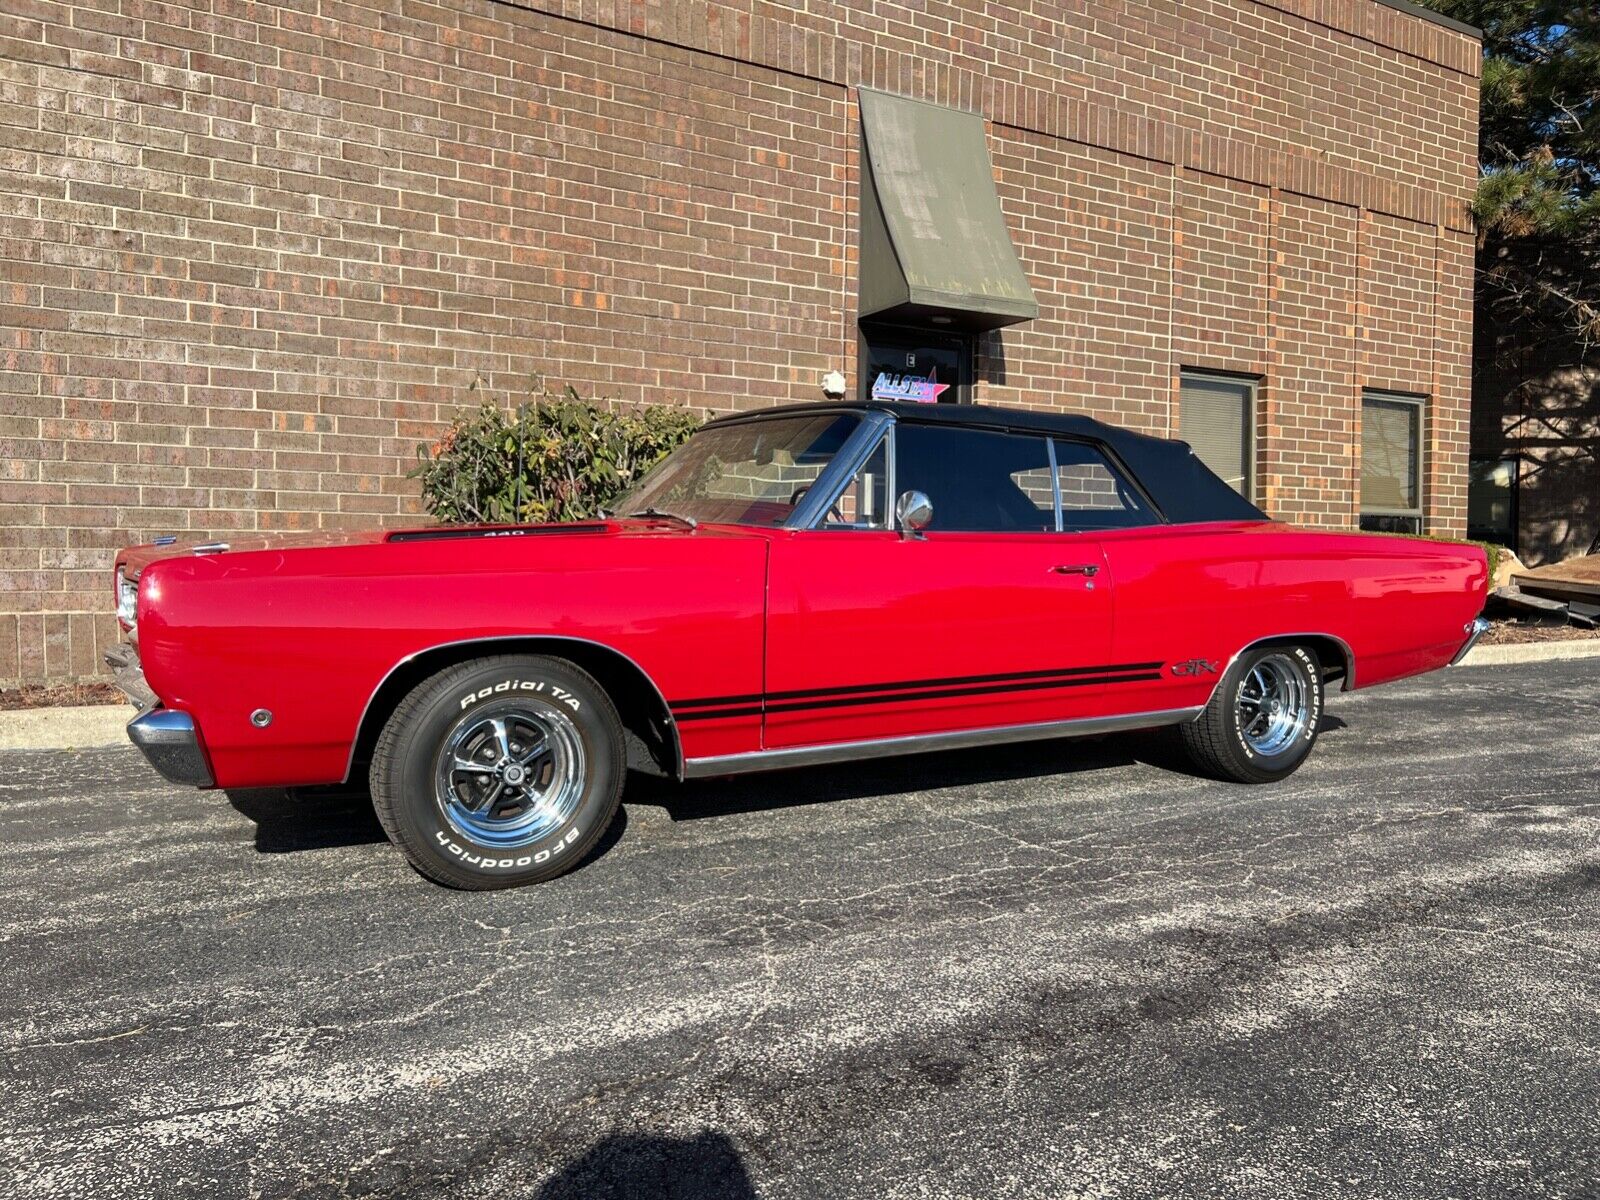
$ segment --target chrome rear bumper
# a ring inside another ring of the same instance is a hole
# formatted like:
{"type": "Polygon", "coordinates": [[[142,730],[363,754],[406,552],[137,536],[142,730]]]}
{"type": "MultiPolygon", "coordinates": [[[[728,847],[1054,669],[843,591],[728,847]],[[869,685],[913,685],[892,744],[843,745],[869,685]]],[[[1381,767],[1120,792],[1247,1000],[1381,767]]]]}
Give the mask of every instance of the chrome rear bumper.
{"type": "Polygon", "coordinates": [[[1490,622],[1482,617],[1477,617],[1463,628],[1467,635],[1466,640],[1451,660],[1449,665],[1456,665],[1467,655],[1479,639],[1490,627],[1490,622]]]}
{"type": "Polygon", "coordinates": [[[126,727],[131,741],[138,747],[158,773],[171,782],[200,787],[212,787],[214,780],[200,743],[195,725],[189,714],[177,710],[155,709],[139,715],[126,727]]]}

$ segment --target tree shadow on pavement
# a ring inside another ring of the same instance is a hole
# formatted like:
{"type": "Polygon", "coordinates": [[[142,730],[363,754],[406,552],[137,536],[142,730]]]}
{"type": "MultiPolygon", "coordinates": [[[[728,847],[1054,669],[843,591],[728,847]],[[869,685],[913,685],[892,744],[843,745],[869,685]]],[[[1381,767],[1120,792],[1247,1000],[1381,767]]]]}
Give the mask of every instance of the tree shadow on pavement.
{"type": "Polygon", "coordinates": [[[708,1130],[687,1138],[648,1134],[609,1134],[545,1182],[535,1194],[537,1200],[759,1200],[736,1146],[725,1134],[708,1130]]]}

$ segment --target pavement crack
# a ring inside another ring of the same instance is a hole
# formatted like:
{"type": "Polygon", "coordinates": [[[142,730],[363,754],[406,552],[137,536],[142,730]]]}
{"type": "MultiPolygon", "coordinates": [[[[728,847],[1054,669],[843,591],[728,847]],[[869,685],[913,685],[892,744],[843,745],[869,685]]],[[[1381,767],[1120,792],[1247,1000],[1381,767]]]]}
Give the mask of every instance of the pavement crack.
{"type": "Polygon", "coordinates": [[[63,1048],[107,1043],[139,1036],[150,1031],[151,1026],[143,1025],[133,1029],[95,1037],[43,1041],[18,1044],[6,1047],[6,1053],[10,1054],[34,1050],[63,1048]]]}

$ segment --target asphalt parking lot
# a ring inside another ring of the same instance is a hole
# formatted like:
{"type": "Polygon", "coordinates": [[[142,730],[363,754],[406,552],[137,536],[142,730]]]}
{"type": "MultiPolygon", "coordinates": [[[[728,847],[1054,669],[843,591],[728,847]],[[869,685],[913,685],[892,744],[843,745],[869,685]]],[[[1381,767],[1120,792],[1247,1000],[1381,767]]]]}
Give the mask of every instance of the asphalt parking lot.
{"type": "Polygon", "coordinates": [[[440,890],[410,873],[359,801],[203,794],[165,786],[130,749],[0,754],[0,1072],[0,1196],[758,1197],[1475,1197],[1600,1195],[1600,694],[1594,661],[1458,670],[1332,700],[1321,746],[1297,777],[1268,789],[1214,784],[1177,771],[1146,738],[1038,745],[676,787],[642,783],[600,854],[574,875],[529,891],[473,895],[440,890]]]}

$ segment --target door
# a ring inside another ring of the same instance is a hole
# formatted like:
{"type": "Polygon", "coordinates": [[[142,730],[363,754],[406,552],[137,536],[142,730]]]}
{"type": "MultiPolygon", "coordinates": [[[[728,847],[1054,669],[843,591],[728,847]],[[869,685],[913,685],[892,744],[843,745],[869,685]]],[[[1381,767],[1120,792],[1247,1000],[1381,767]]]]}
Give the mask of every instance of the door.
{"type": "Polygon", "coordinates": [[[778,748],[1050,721],[1097,714],[1111,670],[1111,592],[1099,541],[1093,532],[1061,532],[1049,438],[901,421],[892,433],[894,468],[887,470],[887,444],[874,454],[819,527],[773,541],[770,562],[764,746],[778,748]],[[923,491],[932,502],[933,519],[920,537],[895,530],[890,495],[923,491]]]}

